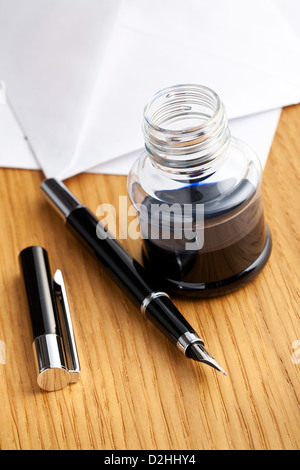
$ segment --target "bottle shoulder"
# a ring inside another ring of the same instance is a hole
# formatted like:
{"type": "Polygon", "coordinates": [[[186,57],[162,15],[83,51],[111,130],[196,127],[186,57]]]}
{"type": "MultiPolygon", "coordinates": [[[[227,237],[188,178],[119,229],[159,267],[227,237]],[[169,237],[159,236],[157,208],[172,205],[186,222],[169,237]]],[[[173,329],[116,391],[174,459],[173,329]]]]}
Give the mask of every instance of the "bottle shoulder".
{"type": "Polygon", "coordinates": [[[221,158],[215,172],[209,175],[188,175],[178,177],[175,173],[164,172],[152,162],[145,151],[136,161],[128,177],[128,194],[133,206],[146,203],[167,204],[204,204],[206,216],[227,211],[242,204],[253,197],[260,187],[262,171],[260,162],[254,151],[246,144],[238,139],[232,138],[230,150],[224,159],[221,158]]]}

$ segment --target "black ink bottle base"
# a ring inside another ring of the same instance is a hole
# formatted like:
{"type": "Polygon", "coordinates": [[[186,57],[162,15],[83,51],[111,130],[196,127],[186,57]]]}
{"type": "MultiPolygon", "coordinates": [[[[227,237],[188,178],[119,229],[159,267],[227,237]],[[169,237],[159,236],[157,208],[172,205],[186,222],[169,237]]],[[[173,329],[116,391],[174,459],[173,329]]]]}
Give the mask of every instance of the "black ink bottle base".
{"type": "Polygon", "coordinates": [[[143,259],[144,265],[152,274],[162,288],[172,293],[186,296],[201,297],[205,298],[223,295],[230,293],[244,286],[254,279],[261,271],[267,262],[271,253],[272,245],[272,237],[268,226],[266,226],[266,232],[265,243],[260,253],[254,258],[255,249],[251,254],[248,252],[250,264],[245,267],[245,262],[239,263],[239,257],[234,255],[236,250],[237,254],[242,248],[245,240],[233,247],[203,254],[198,252],[190,255],[167,251],[156,246],[153,242],[146,240],[143,252],[143,259]],[[234,268],[235,274],[229,273],[222,273],[224,267],[228,266],[230,260],[230,265],[234,264],[234,268]]]}
{"type": "Polygon", "coordinates": [[[258,158],[250,147],[237,139],[231,137],[224,106],[217,95],[207,88],[195,85],[184,85],[160,91],[145,107],[143,125],[145,141],[145,152],[135,163],[128,177],[128,191],[129,197],[138,214],[143,238],[143,263],[161,289],[174,293],[199,297],[210,297],[229,293],[247,284],[262,270],[270,256],[272,245],[271,233],[265,222],[260,188],[262,171],[258,158]],[[189,230],[183,230],[187,218],[189,222],[189,230]],[[201,243],[190,243],[201,238],[201,243]],[[202,220],[196,216],[202,211],[202,220]],[[169,231],[166,237],[166,227],[169,231]]]}

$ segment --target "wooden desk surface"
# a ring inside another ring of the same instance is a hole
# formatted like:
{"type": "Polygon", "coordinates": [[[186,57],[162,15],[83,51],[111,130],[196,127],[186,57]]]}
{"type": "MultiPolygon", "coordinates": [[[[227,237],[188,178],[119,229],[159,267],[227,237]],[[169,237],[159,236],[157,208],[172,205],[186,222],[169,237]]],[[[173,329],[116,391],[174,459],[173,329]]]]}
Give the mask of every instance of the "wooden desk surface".
{"type": "MultiPolygon", "coordinates": [[[[264,175],[263,192],[266,219],[273,234],[273,251],[267,266],[253,283],[233,294],[212,300],[173,300],[188,320],[204,338],[208,348],[228,372],[226,377],[210,368],[188,360],[144,319],[67,229],[41,195],[39,187],[44,175],[40,171],[0,170],[1,215],[0,378],[0,449],[17,449],[193,450],[200,449],[299,449],[300,439],[299,386],[300,378],[299,279],[300,256],[299,247],[299,199],[300,105],[283,110],[264,175]],[[65,276],[82,370],[81,382],[58,392],[41,392],[37,385],[26,299],[18,263],[18,254],[25,247],[34,244],[42,245],[48,250],[52,269],[60,268],[65,276]]],[[[126,177],[83,174],[65,181],[69,188],[94,212],[100,203],[118,204],[119,195],[126,195],[126,177]]],[[[121,242],[139,260],[141,242],[128,239],[121,242]]]]}

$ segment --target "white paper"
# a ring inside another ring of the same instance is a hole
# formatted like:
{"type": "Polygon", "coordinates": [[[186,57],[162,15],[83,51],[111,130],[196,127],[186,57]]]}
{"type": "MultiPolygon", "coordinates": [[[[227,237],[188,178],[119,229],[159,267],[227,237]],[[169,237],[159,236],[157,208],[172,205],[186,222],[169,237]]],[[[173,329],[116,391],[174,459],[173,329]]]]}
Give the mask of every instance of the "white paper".
{"type": "Polygon", "coordinates": [[[0,106],[0,155],[1,167],[28,169],[37,169],[41,167],[34,157],[25,139],[24,134],[16,118],[7,104],[2,103],[0,106]]]}
{"type": "Polygon", "coordinates": [[[110,0],[106,2],[95,0],[0,0],[0,77],[6,84],[6,91],[9,98],[43,170],[46,175],[55,175],[60,168],[67,168],[74,154],[93,96],[93,89],[99,73],[102,59],[107,47],[119,6],[119,0],[110,0]]]}
{"type": "Polygon", "coordinates": [[[280,14],[284,17],[285,17],[289,25],[289,27],[292,27],[295,33],[299,36],[300,6],[300,4],[299,0],[272,0],[273,5],[277,7],[279,11],[280,14]]]}
{"type": "MultiPolygon", "coordinates": [[[[206,0],[124,0],[122,9],[117,18],[117,2],[102,3],[97,0],[25,0],[0,0],[0,78],[6,82],[8,95],[46,176],[56,176],[63,179],[96,166],[106,172],[118,172],[117,156],[130,154],[144,145],[141,127],[143,107],[146,101],[161,88],[178,83],[199,83],[209,86],[219,93],[226,107],[229,118],[258,114],[262,120],[263,112],[298,102],[300,97],[299,37],[271,1],[206,0]]],[[[266,148],[273,132],[259,140],[266,148]]],[[[273,119],[265,117],[264,121],[274,127],[273,119]]],[[[245,140],[255,148],[254,138],[245,140]]]]}

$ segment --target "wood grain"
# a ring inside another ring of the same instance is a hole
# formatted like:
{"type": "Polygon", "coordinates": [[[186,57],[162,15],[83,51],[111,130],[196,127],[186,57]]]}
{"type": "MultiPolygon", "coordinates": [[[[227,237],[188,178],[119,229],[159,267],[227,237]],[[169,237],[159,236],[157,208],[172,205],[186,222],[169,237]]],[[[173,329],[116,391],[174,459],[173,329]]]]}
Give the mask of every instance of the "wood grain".
{"type": "MultiPolygon", "coordinates": [[[[228,372],[227,378],[206,366],[187,360],[148,322],[138,312],[81,245],[66,230],[63,224],[41,195],[39,187],[43,177],[42,172],[0,169],[1,229],[1,280],[0,337],[2,348],[0,367],[0,449],[139,449],[156,450],[235,449],[300,449],[299,385],[300,357],[295,342],[300,340],[299,319],[299,270],[300,262],[299,239],[299,164],[300,142],[299,135],[300,105],[283,110],[264,174],[263,189],[265,215],[273,235],[273,252],[265,269],[251,284],[231,295],[211,300],[173,299],[176,304],[194,327],[204,338],[208,348],[228,372]],[[48,250],[52,269],[60,268],[65,276],[82,370],[81,382],[58,392],[42,392],[37,388],[26,300],[18,262],[18,254],[23,248],[33,244],[42,245],[48,250]],[[6,347],[3,361],[3,342],[6,347]]],[[[95,213],[100,203],[118,204],[119,195],[126,195],[126,177],[83,174],[65,181],[69,188],[95,213]]],[[[128,239],[120,241],[139,260],[141,241],[128,239]]]]}

